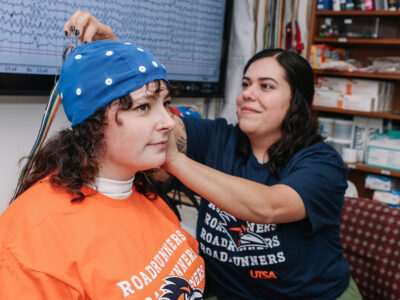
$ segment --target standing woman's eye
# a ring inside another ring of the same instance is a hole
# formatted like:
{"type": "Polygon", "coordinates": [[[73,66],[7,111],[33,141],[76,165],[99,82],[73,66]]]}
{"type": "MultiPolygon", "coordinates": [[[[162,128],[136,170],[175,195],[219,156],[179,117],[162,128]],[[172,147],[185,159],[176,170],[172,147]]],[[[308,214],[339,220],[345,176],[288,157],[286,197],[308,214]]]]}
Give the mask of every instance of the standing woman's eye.
{"type": "Polygon", "coordinates": [[[272,89],[272,86],[266,83],[262,83],[264,84],[261,84],[261,88],[264,89],[272,89]]]}
{"type": "Polygon", "coordinates": [[[249,83],[244,81],[243,80],[241,86],[242,84],[242,88],[248,87],[249,85],[249,83]]]}

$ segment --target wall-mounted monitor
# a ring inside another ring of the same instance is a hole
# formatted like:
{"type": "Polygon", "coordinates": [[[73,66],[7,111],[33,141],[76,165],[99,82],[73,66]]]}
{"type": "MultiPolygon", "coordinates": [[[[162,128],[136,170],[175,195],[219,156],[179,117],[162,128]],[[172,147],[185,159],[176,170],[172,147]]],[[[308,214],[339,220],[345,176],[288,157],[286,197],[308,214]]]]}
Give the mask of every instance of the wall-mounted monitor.
{"type": "Polygon", "coordinates": [[[46,0],[41,1],[29,0],[8,0],[2,2],[0,22],[1,29],[0,40],[0,94],[17,95],[45,95],[49,93],[61,68],[63,50],[66,44],[66,39],[62,31],[63,24],[77,9],[90,12],[100,21],[110,26],[119,40],[135,42],[153,52],[166,68],[169,80],[173,83],[179,83],[183,88],[180,96],[201,97],[208,97],[222,96],[232,7],[232,0],[119,0],[109,1],[87,0],[74,1],[46,0]]]}

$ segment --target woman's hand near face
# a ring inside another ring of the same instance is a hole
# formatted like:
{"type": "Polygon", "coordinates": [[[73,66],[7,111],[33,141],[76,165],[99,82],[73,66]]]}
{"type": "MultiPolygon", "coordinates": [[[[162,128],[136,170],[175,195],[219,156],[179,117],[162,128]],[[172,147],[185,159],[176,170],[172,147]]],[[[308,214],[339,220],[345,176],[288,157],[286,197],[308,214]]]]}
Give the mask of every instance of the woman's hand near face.
{"type": "Polygon", "coordinates": [[[168,169],[169,165],[173,163],[181,153],[179,152],[177,144],[175,135],[173,131],[169,134],[169,136],[167,146],[167,153],[165,162],[162,167],[164,169],[168,171],[168,169]]]}
{"type": "Polygon", "coordinates": [[[176,124],[174,130],[170,133],[167,146],[167,153],[166,160],[162,167],[167,172],[172,163],[176,161],[181,155],[186,154],[187,146],[186,141],[187,135],[185,126],[181,118],[173,114],[172,113],[172,117],[176,124]]]}
{"type": "Polygon", "coordinates": [[[78,10],[74,12],[74,13],[68,21],[64,24],[63,29],[66,36],[69,37],[73,34],[79,39],[81,43],[85,43],[102,40],[109,40],[116,41],[116,38],[111,28],[108,26],[100,22],[90,13],[78,10]]]}

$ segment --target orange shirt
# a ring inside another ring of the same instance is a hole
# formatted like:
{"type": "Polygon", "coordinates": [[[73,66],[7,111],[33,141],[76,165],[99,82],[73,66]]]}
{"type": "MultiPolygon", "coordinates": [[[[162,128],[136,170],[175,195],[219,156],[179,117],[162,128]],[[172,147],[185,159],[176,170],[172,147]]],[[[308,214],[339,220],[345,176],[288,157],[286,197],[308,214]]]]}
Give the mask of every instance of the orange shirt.
{"type": "Polygon", "coordinates": [[[87,197],[81,202],[72,203],[70,194],[61,189],[54,188],[45,180],[34,185],[13,202],[0,217],[0,300],[39,299],[177,299],[185,294],[197,296],[201,299],[205,281],[204,262],[197,254],[198,242],[182,229],[176,216],[160,198],[153,201],[134,191],[128,199],[113,199],[99,193],[87,197]]]}

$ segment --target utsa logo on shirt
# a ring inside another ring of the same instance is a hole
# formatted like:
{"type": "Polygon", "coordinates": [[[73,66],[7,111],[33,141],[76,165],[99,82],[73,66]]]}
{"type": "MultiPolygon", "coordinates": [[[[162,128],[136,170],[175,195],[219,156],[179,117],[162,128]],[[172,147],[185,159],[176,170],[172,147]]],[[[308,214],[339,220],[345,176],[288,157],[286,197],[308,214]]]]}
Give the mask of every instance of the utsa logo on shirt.
{"type": "Polygon", "coordinates": [[[160,288],[165,292],[161,298],[161,299],[170,300],[203,300],[203,292],[199,289],[193,289],[187,281],[181,277],[177,277],[173,276],[174,277],[169,277],[163,280],[167,283],[160,288]]]}

